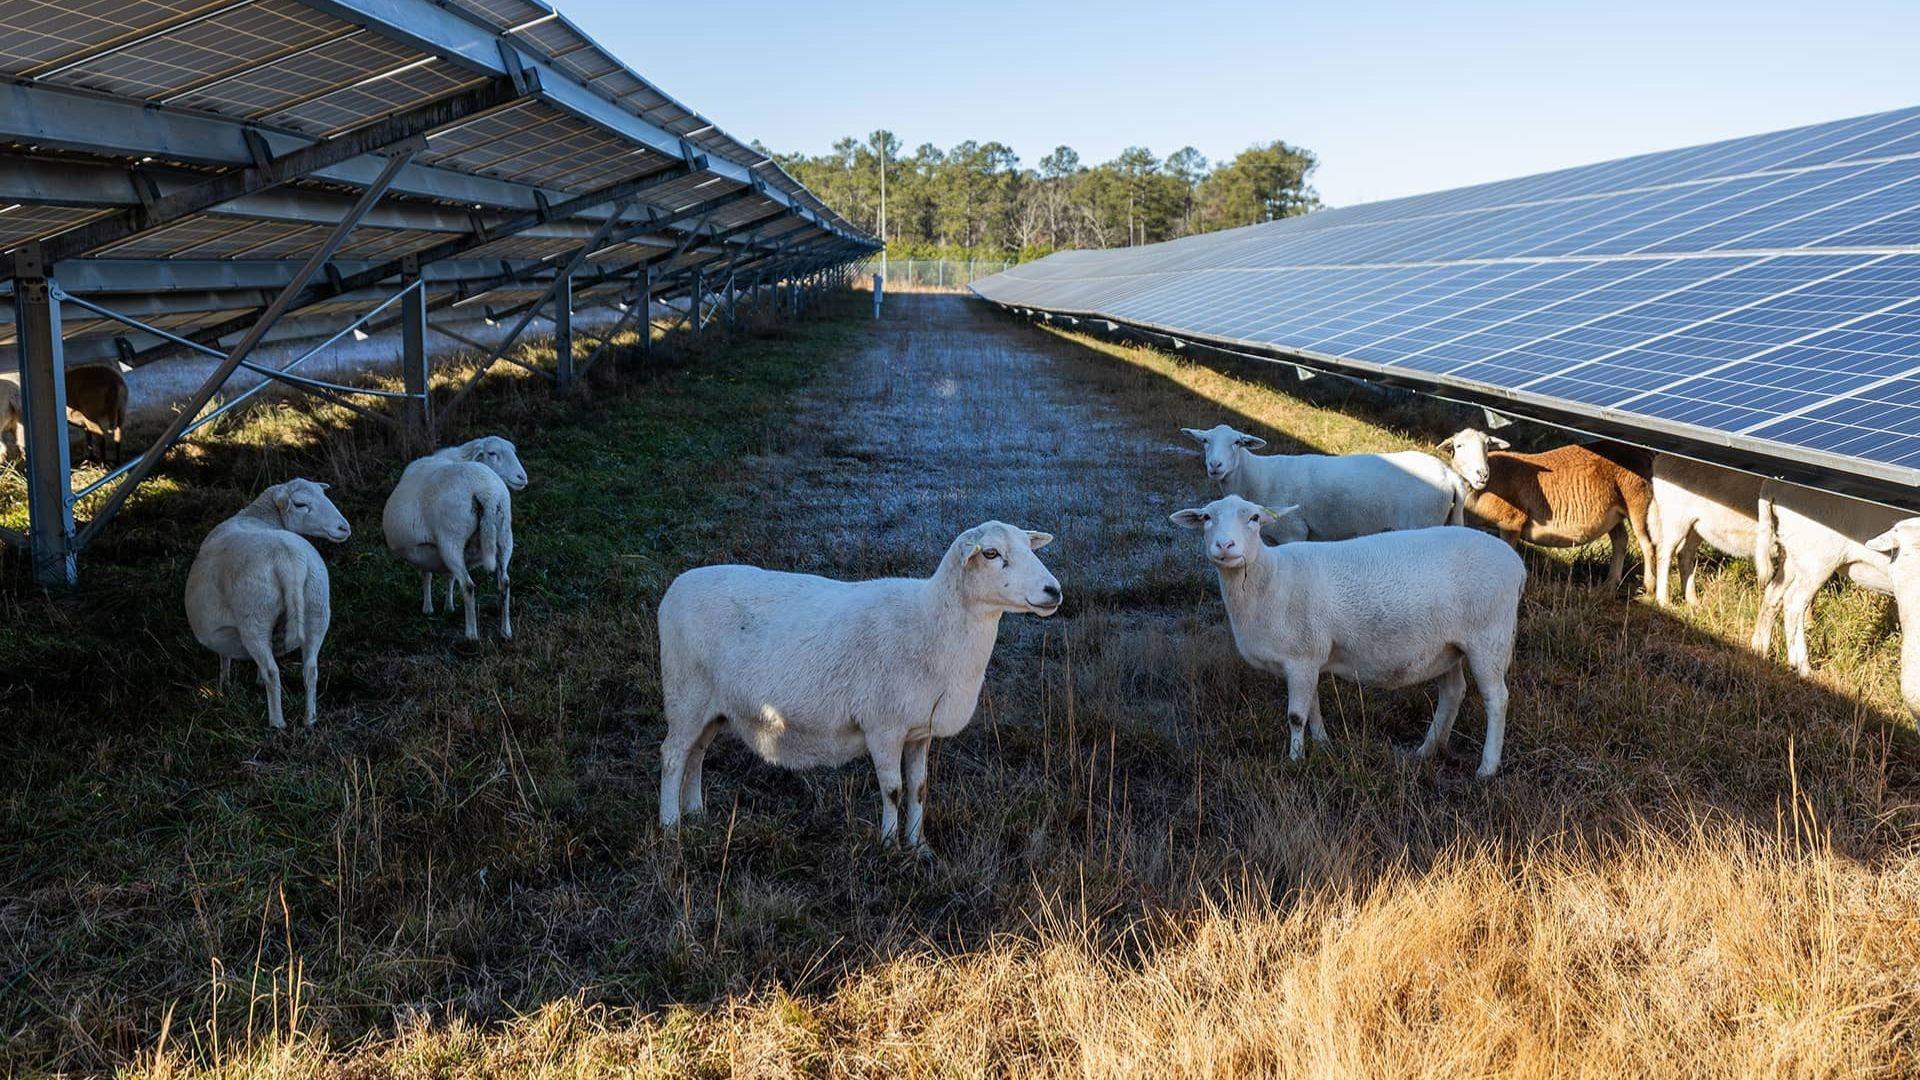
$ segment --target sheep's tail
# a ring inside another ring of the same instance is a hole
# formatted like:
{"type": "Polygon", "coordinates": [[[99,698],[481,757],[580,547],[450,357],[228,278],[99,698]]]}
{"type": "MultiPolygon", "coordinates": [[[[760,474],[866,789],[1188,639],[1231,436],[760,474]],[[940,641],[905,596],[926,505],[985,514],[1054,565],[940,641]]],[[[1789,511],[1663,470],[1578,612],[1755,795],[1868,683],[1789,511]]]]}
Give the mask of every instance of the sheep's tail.
{"type": "Polygon", "coordinates": [[[490,494],[476,494],[474,498],[478,517],[476,536],[479,565],[489,574],[497,571],[503,516],[501,500],[490,494]]]}
{"type": "Polygon", "coordinates": [[[305,620],[305,566],[290,559],[275,560],[275,574],[281,594],[286,621],[286,628],[282,645],[283,650],[293,650],[301,647],[304,642],[305,620]]]}
{"type": "Polygon", "coordinates": [[[1758,580],[1763,584],[1771,582],[1775,574],[1774,549],[1776,541],[1777,523],[1775,517],[1774,492],[1772,481],[1762,483],[1757,505],[1757,525],[1754,558],[1758,580]]]}

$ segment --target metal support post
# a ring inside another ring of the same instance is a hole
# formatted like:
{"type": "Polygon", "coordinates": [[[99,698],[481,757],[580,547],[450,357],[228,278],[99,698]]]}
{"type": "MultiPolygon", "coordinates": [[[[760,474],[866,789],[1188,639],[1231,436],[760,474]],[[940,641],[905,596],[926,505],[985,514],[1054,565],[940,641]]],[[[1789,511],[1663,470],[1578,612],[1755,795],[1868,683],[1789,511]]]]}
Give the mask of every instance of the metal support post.
{"type": "Polygon", "coordinates": [[[873,287],[873,317],[876,321],[881,318],[884,282],[882,273],[876,272],[872,275],[873,287]]]}
{"type": "Polygon", "coordinates": [[[574,381],[573,278],[572,272],[562,272],[556,280],[553,300],[554,342],[556,354],[556,382],[561,393],[569,392],[574,381]]]}
{"type": "Polygon", "coordinates": [[[401,301],[402,372],[404,389],[412,398],[406,405],[406,419],[410,432],[431,442],[433,430],[430,411],[428,354],[426,340],[428,326],[426,290],[421,283],[420,268],[417,258],[409,257],[403,265],[402,282],[407,291],[401,301]]]}
{"type": "Polygon", "coordinates": [[[638,303],[642,306],[641,317],[643,354],[650,360],[654,351],[654,329],[651,311],[654,285],[652,267],[643,267],[641,271],[641,288],[638,303]]]}
{"type": "Polygon", "coordinates": [[[26,434],[23,448],[26,458],[29,516],[28,542],[34,578],[41,585],[73,586],[77,580],[77,546],[72,517],[70,463],[65,394],[65,370],[59,304],[53,298],[38,244],[30,244],[15,253],[15,300],[21,375],[21,403],[26,434]]]}
{"type": "Polygon", "coordinates": [[[693,333],[696,338],[700,337],[703,331],[704,285],[704,271],[695,268],[692,275],[692,288],[689,311],[693,333]]]}

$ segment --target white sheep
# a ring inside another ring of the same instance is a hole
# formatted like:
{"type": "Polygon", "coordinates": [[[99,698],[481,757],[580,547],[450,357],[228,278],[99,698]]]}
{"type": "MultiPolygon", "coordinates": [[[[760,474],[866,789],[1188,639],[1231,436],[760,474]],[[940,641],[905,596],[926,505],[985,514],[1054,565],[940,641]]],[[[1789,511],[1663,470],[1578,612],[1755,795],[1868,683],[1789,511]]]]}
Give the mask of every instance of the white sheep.
{"type": "Polygon", "coordinates": [[[1660,606],[1671,603],[1669,572],[1676,560],[1686,605],[1698,602],[1694,570],[1699,546],[1703,541],[1726,554],[1751,556],[1756,542],[1756,509],[1762,480],[1761,476],[1669,454],[1657,455],[1651,477],[1652,511],[1647,520],[1654,547],[1655,593],[1660,606]]]}
{"type": "Polygon", "coordinates": [[[1267,534],[1273,540],[1338,540],[1382,532],[1464,523],[1464,493],[1458,478],[1436,457],[1417,451],[1371,454],[1326,455],[1310,454],[1256,456],[1251,451],[1267,445],[1264,440],[1221,423],[1210,429],[1181,429],[1203,445],[1208,476],[1218,483],[1223,494],[1235,495],[1265,506],[1299,506],[1297,513],[1269,526],[1267,534]]]}
{"type": "Polygon", "coordinates": [[[1868,540],[1867,547],[1891,556],[1889,575],[1902,627],[1900,679],[1902,698],[1916,724],[1920,729],[1920,518],[1909,517],[1901,520],[1879,535],[1868,540]]]}
{"type": "Polygon", "coordinates": [[[225,691],[233,658],[251,658],[267,697],[269,725],[284,728],[279,670],[274,656],[300,650],[306,701],[306,725],[313,726],[316,718],[319,651],[330,624],[330,582],[325,564],[306,537],[323,537],[339,543],[350,537],[350,526],[324,493],[326,485],[299,478],[269,488],[238,514],[216,526],[202,543],[188,576],[184,601],[188,620],[197,641],[220,656],[219,687],[225,691]]]}
{"type": "Polygon", "coordinates": [[[1001,616],[1011,611],[1050,615],[1061,605],[1060,585],[1035,554],[1052,536],[990,521],[959,534],[930,578],[848,582],[739,565],[701,567],[677,576],[662,598],[658,613],[666,734],[661,746],[660,822],[666,829],[703,810],[702,765],[705,751],[724,725],[768,763],[794,769],[842,764],[866,753],[873,764],[882,792],[880,841],[888,843],[901,833],[900,802],[905,791],[904,843],[922,852],[928,752],[932,739],[958,734],[973,718],[1001,616]]]}
{"type": "Polygon", "coordinates": [[[1326,741],[1318,699],[1319,676],[1327,672],[1369,686],[1395,688],[1440,679],[1437,709],[1417,755],[1425,759],[1446,745],[1466,690],[1469,669],[1487,704],[1487,730],[1477,776],[1491,777],[1500,763],[1508,699],[1506,675],[1512,659],[1525,566],[1513,549],[1490,535],[1465,528],[1442,527],[1388,532],[1344,541],[1267,546],[1261,539],[1262,527],[1296,512],[1291,506],[1273,510],[1231,495],[1204,507],[1177,511],[1171,521],[1204,531],[1207,554],[1215,565],[1236,646],[1246,662],[1286,680],[1291,759],[1303,756],[1303,728],[1318,742],[1326,741]]]}
{"type": "Polygon", "coordinates": [[[498,436],[485,436],[417,459],[407,466],[384,507],[382,525],[389,550],[422,572],[422,612],[433,615],[433,574],[448,574],[447,607],[451,611],[456,583],[465,606],[465,638],[477,641],[478,633],[472,566],[494,574],[502,599],[500,631],[503,638],[512,638],[510,567],[513,549],[511,490],[522,490],[529,480],[512,443],[498,436]]]}
{"type": "Polygon", "coordinates": [[[1788,639],[1788,662],[1802,675],[1812,674],[1807,639],[1807,625],[1815,595],[1835,573],[1844,570],[1855,584],[1883,594],[1894,594],[1887,556],[1869,545],[1907,515],[1902,511],[1778,480],[1766,480],[1760,488],[1754,553],[1757,575],[1765,587],[1750,646],[1764,654],[1771,651],[1775,619],[1782,619],[1788,639]],[[1774,550],[1777,541],[1781,553],[1777,562],[1774,550]]]}

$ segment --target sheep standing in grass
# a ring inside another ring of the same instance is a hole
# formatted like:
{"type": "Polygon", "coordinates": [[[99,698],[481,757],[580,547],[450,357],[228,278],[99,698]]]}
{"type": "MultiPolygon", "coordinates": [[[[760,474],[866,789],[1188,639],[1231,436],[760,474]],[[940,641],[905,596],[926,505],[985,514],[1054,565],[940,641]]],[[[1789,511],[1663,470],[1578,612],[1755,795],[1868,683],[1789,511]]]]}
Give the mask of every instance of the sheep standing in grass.
{"type": "Polygon", "coordinates": [[[1464,491],[1443,463],[1426,453],[1411,451],[1380,454],[1319,455],[1315,454],[1257,456],[1250,452],[1266,445],[1265,440],[1222,424],[1210,429],[1181,429],[1203,445],[1208,476],[1226,493],[1264,505],[1297,505],[1299,512],[1271,525],[1267,535],[1273,540],[1336,540],[1388,531],[1463,523],[1464,491]]]}
{"type": "Polygon", "coordinates": [[[1643,553],[1643,587],[1655,590],[1653,548],[1647,527],[1653,487],[1645,475],[1588,446],[1568,445],[1537,454],[1505,452],[1508,442],[1468,427],[1439,445],[1451,454],[1450,464],[1468,488],[1467,512],[1493,526],[1510,545],[1522,540],[1544,547],[1579,547],[1606,535],[1611,539],[1612,555],[1608,584],[1616,587],[1623,578],[1629,526],[1643,553]]]}
{"type": "Polygon", "coordinates": [[[1781,481],[1767,480],[1760,486],[1754,555],[1757,574],[1765,589],[1750,645],[1758,652],[1770,653],[1775,622],[1782,619],[1788,639],[1788,661],[1801,675],[1811,675],[1806,629],[1815,595],[1835,573],[1844,570],[1855,584],[1883,594],[1895,594],[1887,556],[1870,545],[1907,515],[1887,507],[1781,481]],[[1777,542],[1781,557],[1774,557],[1777,542]]]}
{"type": "Polygon", "coordinates": [[[383,530],[389,549],[421,572],[423,613],[433,615],[433,574],[449,575],[447,607],[452,609],[454,585],[458,584],[465,611],[465,637],[478,640],[477,615],[471,566],[493,573],[501,593],[500,636],[512,638],[509,568],[513,551],[511,490],[523,490],[529,480],[511,441],[495,436],[485,436],[409,463],[383,509],[383,530]]]}
{"type": "Polygon", "coordinates": [[[1704,541],[1724,553],[1751,556],[1756,542],[1756,507],[1763,478],[1757,475],[1663,453],[1654,462],[1651,480],[1654,511],[1649,524],[1653,545],[1657,601],[1662,607],[1670,604],[1669,571],[1676,561],[1686,604],[1693,605],[1697,600],[1694,569],[1699,546],[1704,541]]]}
{"type": "Polygon", "coordinates": [[[1487,730],[1477,776],[1491,777],[1500,763],[1508,699],[1505,675],[1512,660],[1525,567],[1512,548],[1477,530],[1443,527],[1389,532],[1344,541],[1267,546],[1261,538],[1262,528],[1297,511],[1290,507],[1272,510],[1231,495],[1203,507],[1175,512],[1170,520],[1203,531],[1207,553],[1216,568],[1236,647],[1249,664],[1286,679],[1291,759],[1303,756],[1303,731],[1326,742],[1318,698],[1319,677],[1326,672],[1369,686],[1395,688],[1439,679],[1438,706],[1417,755],[1425,759],[1444,747],[1465,694],[1469,670],[1487,705],[1487,730]]]}
{"type": "Polygon", "coordinates": [[[1905,518],[1867,542],[1867,547],[1891,557],[1888,572],[1902,627],[1900,682],[1902,699],[1920,730],[1920,518],[1905,518]]]}
{"type": "Polygon", "coordinates": [[[928,752],[932,739],[958,734],[973,718],[1001,615],[1012,611],[1051,615],[1062,603],[1059,584],[1034,553],[1053,538],[992,520],[964,532],[951,543],[932,578],[847,582],[735,564],[693,569],[675,578],[660,602],[658,617],[667,733],[661,745],[660,821],[666,829],[703,810],[702,765],[705,751],[724,725],[768,763],[795,769],[843,764],[865,753],[873,764],[882,791],[880,841],[890,844],[900,833],[904,790],[904,843],[922,852],[928,752]]]}
{"type": "Polygon", "coordinates": [[[216,526],[200,547],[187,579],[185,603],[189,623],[198,642],[220,656],[219,687],[225,691],[233,658],[251,658],[267,697],[269,725],[284,728],[280,679],[275,657],[299,649],[306,697],[305,723],[311,727],[316,719],[319,652],[330,623],[330,583],[326,566],[307,537],[323,537],[339,543],[351,535],[348,523],[324,493],[325,485],[299,478],[267,489],[240,513],[216,526]]]}

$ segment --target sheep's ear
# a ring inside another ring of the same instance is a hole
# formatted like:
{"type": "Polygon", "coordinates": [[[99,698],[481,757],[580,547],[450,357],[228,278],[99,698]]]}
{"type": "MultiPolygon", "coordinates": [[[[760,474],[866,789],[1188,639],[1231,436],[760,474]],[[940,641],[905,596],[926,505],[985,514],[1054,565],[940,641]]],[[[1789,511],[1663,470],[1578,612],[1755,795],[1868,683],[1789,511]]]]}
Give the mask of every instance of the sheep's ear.
{"type": "Polygon", "coordinates": [[[1235,439],[1236,445],[1250,449],[1264,448],[1267,444],[1265,439],[1256,436],[1242,434],[1235,439]]]}
{"type": "Polygon", "coordinates": [[[1299,504],[1295,504],[1276,509],[1263,506],[1258,508],[1251,517],[1252,522],[1263,525],[1277,521],[1299,510],[1299,504]]]}
{"type": "Polygon", "coordinates": [[[324,491],[330,488],[330,484],[323,482],[314,482],[317,489],[324,491]]]}
{"type": "Polygon", "coordinates": [[[1900,526],[1896,526],[1866,541],[1864,545],[1875,551],[1891,555],[1898,551],[1900,526]]]}
{"type": "Polygon", "coordinates": [[[1200,509],[1190,508],[1177,511],[1170,516],[1169,521],[1187,528],[1200,528],[1204,523],[1204,511],[1200,509]]]}
{"type": "Polygon", "coordinates": [[[1205,444],[1208,437],[1206,432],[1199,429],[1184,427],[1180,429],[1196,441],[1205,444]]]}
{"type": "Polygon", "coordinates": [[[1444,440],[1437,444],[1435,448],[1440,451],[1451,453],[1454,447],[1455,436],[1449,436],[1444,440]]]}
{"type": "Polygon", "coordinates": [[[277,509],[284,511],[289,507],[292,497],[291,493],[284,485],[274,488],[273,493],[273,502],[277,509]]]}
{"type": "Polygon", "coordinates": [[[1489,435],[1485,437],[1487,445],[1494,449],[1500,449],[1502,450],[1511,448],[1511,443],[1504,439],[1489,435]]]}
{"type": "Polygon", "coordinates": [[[1053,541],[1054,535],[1049,533],[1029,530],[1027,534],[1032,550],[1039,550],[1053,541]]]}

